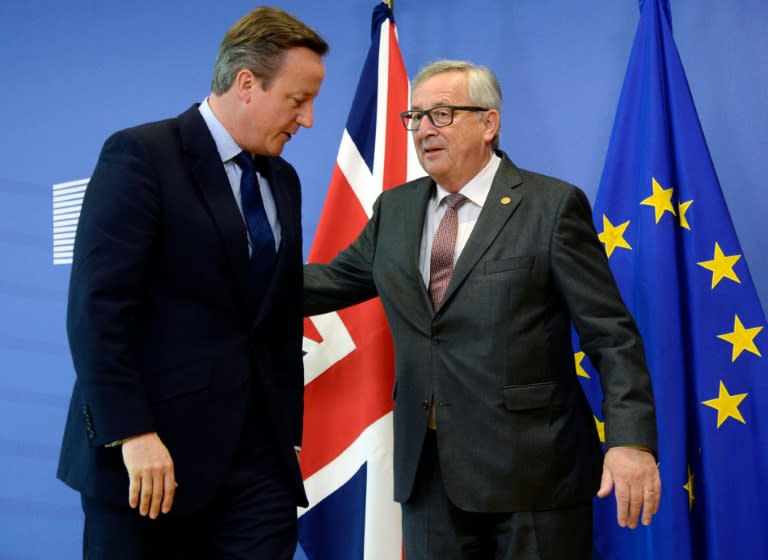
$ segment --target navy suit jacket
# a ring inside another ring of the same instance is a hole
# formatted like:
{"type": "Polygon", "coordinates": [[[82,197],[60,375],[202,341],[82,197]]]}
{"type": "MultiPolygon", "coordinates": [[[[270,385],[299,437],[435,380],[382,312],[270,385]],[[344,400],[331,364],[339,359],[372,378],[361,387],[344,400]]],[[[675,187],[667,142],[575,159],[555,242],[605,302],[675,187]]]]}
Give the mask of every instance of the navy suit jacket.
{"type": "Polygon", "coordinates": [[[228,470],[241,433],[248,404],[264,408],[284,469],[294,485],[297,505],[307,504],[293,446],[301,444],[303,405],[300,186],[295,170],[281,158],[269,158],[270,182],[283,232],[275,270],[264,297],[256,302],[250,288],[246,229],[213,139],[196,105],[175,118],[120,131],[106,141],[86,192],[76,237],[67,314],[67,333],[77,376],[66,423],[58,471],[59,479],[84,494],[117,504],[127,504],[128,480],[120,448],[104,445],[137,434],[156,431],[170,451],[178,484],[173,513],[193,511],[211,499],[228,470]]]}
{"type": "Polygon", "coordinates": [[[427,204],[436,184],[428,176],[384,192],[375,203],[372,217],[359,237],[329,264],[305,266],[305,313],[319,314],[380,295],[394,339],[396,370],[394,394],[394,499],[404,503],[412,494],[427,423],[430,400],[435,398],[440,468],[447,493],[455,505],[469,511],[500,512],[554,509],[590,501],[600,485],[602,454],[592,413],[576,376],[570,326],[575,324],[582,348],[599,371],[605,395],[604,413],[607,446],[637,444],[655,451],[657,443],[654,402],[640,335],[617,290],[604,250],[594,230],[588,199],[579,189],[562,181],[518,168],[501,152],[502,159],[480,216],[460,256],[439,310],[434,311],[419,269],[419,251],[427,204]]]}

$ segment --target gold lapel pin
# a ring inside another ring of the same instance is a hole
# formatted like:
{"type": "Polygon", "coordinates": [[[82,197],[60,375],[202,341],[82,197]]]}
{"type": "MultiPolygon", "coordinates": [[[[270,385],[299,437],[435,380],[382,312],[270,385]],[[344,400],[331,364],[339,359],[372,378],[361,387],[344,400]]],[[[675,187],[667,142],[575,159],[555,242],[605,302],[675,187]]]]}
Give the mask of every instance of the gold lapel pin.
{"type": "Polygon", "coordinates": [[[506,205],[510,204],[512,200],[511,199],[510,197],[506,196],[505,196],[500,199],[501,204],[506,205]]]}

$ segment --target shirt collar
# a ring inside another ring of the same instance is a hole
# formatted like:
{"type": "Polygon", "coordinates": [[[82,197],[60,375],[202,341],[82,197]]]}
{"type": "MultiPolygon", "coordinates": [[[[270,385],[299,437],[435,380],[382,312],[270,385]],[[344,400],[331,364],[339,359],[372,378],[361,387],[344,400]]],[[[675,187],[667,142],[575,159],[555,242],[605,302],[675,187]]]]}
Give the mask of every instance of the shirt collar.
{"type": "MultiPolygon", "coordinates": [[[[482,208],[488,196],[492,183],[501,161],[500,157],[494,153],[489,161],[484,168],[463,187],[458,191],[471,202],[482,208]]],[[[436,190],[436,195],[437,207],[451,193],[438,184],[436,190]]]]}
{"type": "Polygon", "coordinates": [[[228,162],[242,151],[243,151],[213,112],[208,102],[208,97],[199,106],[199,111],[213,137],[217,150],[221,158],[222,162],[228,162]]]}

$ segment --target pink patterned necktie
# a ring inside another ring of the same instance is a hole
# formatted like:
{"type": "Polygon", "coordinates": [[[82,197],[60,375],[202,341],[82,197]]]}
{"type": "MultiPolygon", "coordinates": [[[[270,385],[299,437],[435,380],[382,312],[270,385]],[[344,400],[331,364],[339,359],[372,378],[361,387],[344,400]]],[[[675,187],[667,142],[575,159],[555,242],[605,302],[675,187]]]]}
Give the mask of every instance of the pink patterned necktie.
{"type": "Polygon", "coordinates": [[[458,226],[457,210],[467,199],[463,194],[453,193],[446,197],[447,206],[446,211],[439,225],[432,244],[430,268],[429,293],[434,309],[437,310],[449,283],[453,272],[453,262],[458,226]]]}

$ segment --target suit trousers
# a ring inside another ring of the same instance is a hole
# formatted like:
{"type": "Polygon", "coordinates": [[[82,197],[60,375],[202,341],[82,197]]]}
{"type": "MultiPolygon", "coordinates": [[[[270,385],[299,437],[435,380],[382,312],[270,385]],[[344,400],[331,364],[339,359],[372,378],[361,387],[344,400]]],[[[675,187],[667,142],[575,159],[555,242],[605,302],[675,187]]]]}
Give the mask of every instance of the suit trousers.
{"type": "Polygon", "coordinates": [[[161,514],[153,521],[127,506],[127,486],[125,506],[115,506],[83,495],[81,501],[85,516],[83,546],[83,559],[88,560],[149,560],[175,558],[194,560],[268,558],[278,560],[292,560],[297,541],[296,501],[286,478],[265,425],[267,420],[253,408],[248,415],[232,468],[211,502],[198,511],[188,515],[161,514]]]}
{"type": "Polygon", "coordinates": [[[404,544],[407,560],[590,560],[592,556],[592,502],[572,507],[547,511],[490,513],[465,511],[452,504],[445,490],[440,469],[435,430],[427,430],[413,492],[408,501],[402,504],[404,544]]]}

